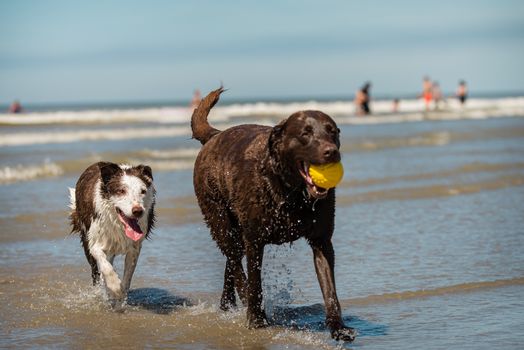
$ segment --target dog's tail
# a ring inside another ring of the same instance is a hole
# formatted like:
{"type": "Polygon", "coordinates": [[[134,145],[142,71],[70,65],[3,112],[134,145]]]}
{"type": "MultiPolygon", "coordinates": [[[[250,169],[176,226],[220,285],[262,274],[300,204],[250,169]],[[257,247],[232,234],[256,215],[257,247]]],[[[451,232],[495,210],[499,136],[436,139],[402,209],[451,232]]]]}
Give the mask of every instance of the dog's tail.
{"type": "Polygon", "coordinates": [[[70,201],[69,208],[72,210],[70,211],[75,211],[76,209],[76,193],[75,188],[68,187],[69,193],[70,201]]]}
{"type": "Polygon", "coordinates": [[[197,107],[193,112],[191,120],[192,138],[199,140],[203,146],[212,136],[214,136],[221,131],[212,127],[208,122],[207,118],[210,111],[213,107],[218,101],[221,93],[225,91],[222,86],[220,88],[215,90],[211,92],[203,99],[201,101],[197,107]]]}
{"type": "Polygon", "coordinates": [[[75,232],[80,232],[80,227],[78,217],[78,215],[76,211],[76,193],[75,188],[71,188],[69,187],[70,202],[69,207],[71,210],[69,216],[70,223],[72,227],[70,234],[72,234],[75,232]]]}

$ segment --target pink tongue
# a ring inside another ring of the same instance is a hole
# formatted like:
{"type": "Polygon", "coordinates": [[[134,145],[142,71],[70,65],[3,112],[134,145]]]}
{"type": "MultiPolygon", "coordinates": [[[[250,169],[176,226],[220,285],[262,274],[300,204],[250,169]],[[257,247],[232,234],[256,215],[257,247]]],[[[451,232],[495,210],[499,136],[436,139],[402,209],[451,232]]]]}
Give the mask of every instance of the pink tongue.
{"type": "Polygon", "coordinates": [[[141,229],[138,224],[138,220],[134,219],[125,218],[120,215],[119,214],[120,220],[124,225],[125,227],[125,235],[134,241],[137,241],[143,237],[144,235],[141,229]]]}
{"type": "Polygon", "coordinates": [[[138,224],[136,220],[133,220],[133,222],[129,224],[125,224],[125,232],[128,237],[134,241],[138,241],[144,235],[138,224]]]}

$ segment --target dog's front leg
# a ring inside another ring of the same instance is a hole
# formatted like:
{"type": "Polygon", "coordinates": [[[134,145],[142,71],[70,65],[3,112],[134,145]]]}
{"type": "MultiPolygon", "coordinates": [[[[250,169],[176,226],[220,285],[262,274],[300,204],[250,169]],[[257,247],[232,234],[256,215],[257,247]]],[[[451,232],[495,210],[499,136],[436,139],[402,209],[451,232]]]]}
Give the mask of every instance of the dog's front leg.
{"type": "Polygon", "coordinates": [[[123,294],[121,288],[121,283],[119,278],[112,265],[104,252],[100,246],[94,245],[90,250],[91,254],[96,260],[100,271],[104,278],[105,283],[109,293],[110,299],[118,301],[123,301],[123,294]]]}
{"type": "Polygon", "coordinates": [[[133,244],[133,249],[126,254],[125,261],[124,271],[122,285],[122,289],[124,296],[127,296],[130,286],[132,277],[134,273],[137,263],[138,259],[141,249],[141,242],[137,242],[133,244]]]}
{"type": "Polygon", "coordinates": [[[357,332],[352,328],[345,326],[342,319],[341,309],[336,292],[334,273],[334,252],[331,239],[317,244],[311,242],[311,246],[313,250],[315,267],[318,279],[323,296],[326,312],[326,324],[330,329],[332,337],[337,340],[352,341],[355,339],[357,332]]]}
{"type": "Polygon", "coordinates": [[[247,295],[248,303],[247,315],[248,325],[251,328],[258,328],[267,326],[267,319],[264,311],[262,308],[262,292],[261,273],[263,257],[264,247],[263,245],[255,244],[246,244],[246,251],[248,275],[247,287],[248,297],[247,295]]]}

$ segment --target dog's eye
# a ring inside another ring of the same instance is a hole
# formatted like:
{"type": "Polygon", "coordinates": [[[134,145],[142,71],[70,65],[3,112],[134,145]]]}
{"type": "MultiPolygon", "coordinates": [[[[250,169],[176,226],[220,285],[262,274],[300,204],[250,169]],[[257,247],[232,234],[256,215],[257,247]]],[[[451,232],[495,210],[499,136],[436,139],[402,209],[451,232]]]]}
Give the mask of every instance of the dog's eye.
{"type": "Polygon", "coordinates": [[[124,195],[126,194],[126,190],[124,189],[119,189],[116,191],[117,195],[124,195]]]}
{"type": "Polygon", "coordinates": [[[142,189],[141,192],[142,195],[145,195],[147,191],[145,190],[147,189],[142,189]]]}
{"type": "Polygon", "coordinates": [[[305,127],[301,135],[302,136],[308,136],[312,134],[313,133],[313,129],[311,125],[310,127],[309,125],[305,127]]]}
{"type": "Polygon", "coordinates": [[[326,131],[331,134],[335,135],[339,133],[340,133],[340,129],[336,128],[334,128],[330,125],[327,125],[326,127],[326,131]]]}

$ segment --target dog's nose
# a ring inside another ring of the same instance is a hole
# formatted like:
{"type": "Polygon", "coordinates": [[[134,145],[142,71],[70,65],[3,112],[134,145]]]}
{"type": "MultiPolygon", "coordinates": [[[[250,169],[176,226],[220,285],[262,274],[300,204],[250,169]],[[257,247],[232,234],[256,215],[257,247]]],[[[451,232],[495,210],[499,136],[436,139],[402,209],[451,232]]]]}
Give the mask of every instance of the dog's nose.
{"type": "Polygon", "coordinates": [[[334,146],[330,146],[326,147],[323,154],[325,159],[325,160],[335,162],[340,161],[340,154],[338,149],[334,146]]]}
{"type": "Polygon", "coordinates": [[[143,215],[144,209],[138,206],[134,206],[132,209],[132,214],[137,218],[139,218],[143,215]]]}

